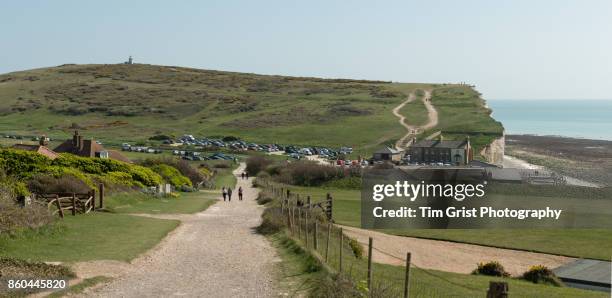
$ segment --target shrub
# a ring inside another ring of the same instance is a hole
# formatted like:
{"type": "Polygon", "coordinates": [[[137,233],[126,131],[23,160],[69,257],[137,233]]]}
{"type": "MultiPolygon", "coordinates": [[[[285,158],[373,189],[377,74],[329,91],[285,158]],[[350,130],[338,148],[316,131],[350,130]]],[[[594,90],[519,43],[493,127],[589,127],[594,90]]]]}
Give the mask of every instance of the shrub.
{"type": "Polygon", "coordinates": [[[45,156],[31,151],[7,149],[5,150],[0,150],[0,168],[2,168],[7,176],[11,176],[20,179],[28,178],[37,173],[43,172],[45,168],[51,164],[51,160],[45,156]]]}
{"type": "Polygon", "coordinates": [[[38,193],[86,193],[90,191],[91,187],[81,180],[74,176],[70,175],[66,175],[58,177],[51,176],[42,174],[38,174],[28,181],[28,188],[31,192],[38,193]]]}
{"type": "Polygon", "coordinates": [[[164,164],[176,168],[180,173],[182,175],[188,178],[191,182],[191,186],[198,185],[207,180],[207,177],[199,170],[191,166],[187,161],[179,159],[165,157],[167,158],[155,158],[147,159],[141,162],[141,165],[151,167],[157,165],[164,164]]]}
{"type": "Polygon", "coordinates": [[[537,265],[531,267],[528,271],[523,274],[522,278],[525,280],[530,281],[534,283],[541,284],[547,284],[557,286],[563,286],[563,284],[559,278],[558,278],[554,272],[545,266],[541,265],[537,265]]]}
{"type": "Polygon", "coordinates": [[[506,277],[510,276],[510,275],[499,262],[495,261],[491,261],[487,263],[479,263],[477,268],[472,272],[472,274],[479,275],[496,276],[501,277],[506,277]]]}
{"type": "Polygon", "coordinates": [[[213,166],[214,168],[223,169],[228,169],[232,167],[231,163],[228,161],[220,161],[222,162],[215,163],[213,166]]]}
{"type": "Polygon", "coordinates": [[[344,175],[342,169],[333,166],[323,165],[313,161],[299,161],[288,164],[282,169],[280,170],[281,174],[279,177],[281,182],[288,183],[295,185],[306,186],[321,186],[323,183],[328,182],[334,179],[342,178],[344,175]],[[283,181],[285,180],[291,180],[289,181],[283,181]]]}
{"type": "Polygon", "coordinates": [[[351,238],[350,239],[348,243],[354,255],[357,259],[362,259],[364,253],[362,245],[356,240],[351,238]]]}
{"type": "Polygon", "coordinates": [[[259,193],[258,196],[256,200],[258,204],[263,205],[264,205],[272,201],[273,201],[273,197],[267,192],[263,191],[259,193]]]}
{"type": "Polygon", "coordinates": [[[260,225],[256,229],[257,232],[263,235],[269,235],[277,233],[281,231],[285,225],[283,218],[282,212],[280,208],[276,207],[277,208],[269,208],[265,209],[262,215],[262,221],[260,225]]]}
{"type": "Polygon", "coordinates": [[[0,188],[0,234],[7,233],[11,234],[12,233],[19,230],[29,228],[38,228],[53,222],[53,217],[45,206],[41,206],[37,204],[32,204],[23,208],[19,206],[16,202],[14,194],[9,190],[4,188],[0,188]]]}
{"type": "Polygon", "coordinates": [[[150,168],[163,177],[165,181],[166,181],[176,188],[179,188],[183,186],[191,187],[192,185],[191,180],[184,176],[175,168],[169,165],[165,164],[159,164],[150,168]]]}
{"type": "Polygon", "coordinates": [[[100,179],[107,187],[114,188],[118,186],[133,187],[137,187],[142,188],[145,186],[141,183],[133,180],[131,175],[129,173],[112,171],[105,174],[104,176],[100,177],[100,179]]]}
{"type": "Polygon", "coordinates": [[[82,157],[70,154],[59,154],[61,155],[50,163],[55,166],[78,169],[80,171],[88,174],[99,175],[103,175],[109,172],[125,172],[129,174],[134,181],[146,186],[153,186],[161,184],[162,180],[161,176],[154,172],[150,169],[142,166],[130,164],[123,162],[110,159],[92,158],[82,157]]]}
{"type": "Polygon", "coordinates": [[[336,274],[334,275],[325,275],[314,282],[313,281],[314,287],[310,293],[310,297],[344,298],[359,297],[364,297],[363,293],[358,290],[350,278],[340,274],[336,274]]]}
{"type": "Polygon", "coordinates": [[[263,156],[256,155],[254,156],[250,156],[246,161],[246,170],[251,176],[255,176],[271,164],[272,164],[272,160],[267,158],[263,156]]]}

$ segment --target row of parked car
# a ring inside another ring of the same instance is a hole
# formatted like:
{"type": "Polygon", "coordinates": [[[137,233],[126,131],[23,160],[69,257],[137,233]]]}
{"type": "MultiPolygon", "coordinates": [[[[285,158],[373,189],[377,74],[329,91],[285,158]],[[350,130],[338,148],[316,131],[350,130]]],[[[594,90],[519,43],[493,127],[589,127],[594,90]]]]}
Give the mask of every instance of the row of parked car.
{"type": "Polygon", "coordinates": [[[234,160],[237,158],[231,155],[225,154],[221,152],[217,152],[207,156],[202,154],[201,152],[193,151],[174,150],[171,154],[179,156],[185,160],[197,161],[212,160],[234,160]]]}
{"type": "Polygon", "coordinates": [[[169,144],[179,143],[184,145],[201,146],[205,147],[212,146],[231,149],[234,150],[249,150],[267,152],[278,152],[283,151],[290,157],[296,159],[300,159],[305,156],[318,155],[323,158],[334,160],[341,154],[349,154],[353,152],[352,147],[342,147],[337,150],[324,147],[304,147],[289,145],[285,146],[278,144],[259,144],[240,140],[224,141],[219,139],[203,138],[197,138],[192,135],[184,135],[175,142],[170,140],[163,141],[164,143],[169,144]]]}
{"type": "Polygon", "coordinates": [[[144,146],[133,146],[127,143],[123,143],[122,146],[122,151],[136,152],[145,153],[158,154],[162,153],[162,150],[144,146]]]}

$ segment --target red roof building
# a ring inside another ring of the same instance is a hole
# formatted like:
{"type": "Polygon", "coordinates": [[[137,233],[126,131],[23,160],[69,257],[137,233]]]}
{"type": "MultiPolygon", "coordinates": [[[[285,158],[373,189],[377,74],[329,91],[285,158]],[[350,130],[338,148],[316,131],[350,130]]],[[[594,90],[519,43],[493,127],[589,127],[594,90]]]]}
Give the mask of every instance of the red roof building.
{"type": "Polygon", "coordinates": [[[47,138],[43,136],[40,140],[38,145],[18,144],[14,145],[10,148],[20,150],[33,151],[43,155],[53,160],[59,156],[57,153],[47,147],[48,143],[48,139],[47,138]]]}
{"type": "Polygon", "coordinates": [[[82,137],[76,130],[71,140],[67,140],[55,148],[54,151],[60,153],[69,153],[84,157],[89,157],[108,158],[124,162],[132,162],[126,157],[119,152],[114,150],[107,150],[101,145],[97,143],[92,139],[87,140],[82,137]]]}

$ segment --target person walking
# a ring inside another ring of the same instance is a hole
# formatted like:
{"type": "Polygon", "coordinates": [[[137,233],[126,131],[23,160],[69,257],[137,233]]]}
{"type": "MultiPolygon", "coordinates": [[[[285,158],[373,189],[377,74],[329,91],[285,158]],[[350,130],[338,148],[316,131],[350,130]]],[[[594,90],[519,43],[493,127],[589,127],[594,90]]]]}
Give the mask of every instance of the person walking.
{"type": "Polygon", "coordinates": [[[245,172],[246,176],[246,179],[249,179],[249,173],[247,172],[245,172]]]}
{"type": "Polygon", "coordinates": [[[230,188],[227,189],[228,201],[231,202],[232,194],[232,189],[230,188]]]}
{"type": "Polygon", "coordinates": [[[243,171],[241,174],[241,179],[244,180],[245,178],[245,174],[243,171]]]}
{"type": "Polygon", "coordinates": [[[222,187],[222,192],[223,200],[226,201],[226,198],[228,193],[226,188],[224,187],[226,186],[222,187]]]}
{"type": "Polygon", "coordinates": [[[243,199],[243,191],[242,187],[239,187],[238,192],[239,197],[239,201],[242,201],[243,199]]]}

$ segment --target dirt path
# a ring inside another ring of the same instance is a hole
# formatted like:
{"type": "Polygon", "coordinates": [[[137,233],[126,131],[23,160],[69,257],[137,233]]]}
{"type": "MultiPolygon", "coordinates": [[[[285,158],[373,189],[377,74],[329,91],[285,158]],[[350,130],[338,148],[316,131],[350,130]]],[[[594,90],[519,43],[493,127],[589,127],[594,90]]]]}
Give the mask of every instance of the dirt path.
{"type": "MultiPolygon", "coordinates": [[[[242,181],[239,176],[237,187],[241,186],[244,190],[244,201],[238,201],[237,191],[235,191],[231,202],[219,202],[200,213],[189,215],[147,215],[152,217],[182,220],[182,224],[153,249],[129,264],[118,262],[106,263],[102,261],[90,262],[95,266],[89,266],[85,263],[75,265],[78,275],[94,275],[114,270],[122,270],[118,277],[110,283],[87,292],[82,296],[111,297],[163,297],[176,296],[199,297],[266,297],[277,296],[273,284],[273,272],[274,263],[279,261],[272,246],[264,237],[255,233],[252,229],[259,224],[263,209],[255,201],[258,190],[252,187],[252,179],[242,181]]],[[[243,163],[233,174],[240,174],[244,168],[243,163]]]]}
{"type": "Polygon", "coordinates": [[[451,242],[391,235],[379,232],[351,227],[343,226],[345,233],[350,237],[355,239],[363,245],[367,252],[368,237],[373,237],[375,250],[373,252],[373,262],[403,266],[406,262],[395,257],[405,258],[407,251],[412,253],[411,261],[416,266],[420,268],[467,274],[476,268],[478,262],[499,261],[511,275],[517,276],[528,270],[530,266],[542,264],[552,269],[571,262],[577,259],[567,257],[522,251],[451,242]]]}
{"type": "Polygon", "coordinates": [[[399,118],[399,122],[402,126],[406,128],[407,132],[405,135],[396,142],[395,147],[397,150],[401,150],[405,149],[409,140],[418,134],[424,131],[428,130],[437,126],[438,124],[438,115],[437,111],[431,103],[432,94],[430,90],[424,90],[424,95],[421,99],[425,106],[428,112],[428,122],[421,126],[415,126],[405,123],[405,117],[399,111],[407,104],[415,100],[416,98],[414,92],[409,94],[408,99],[396,107],[392,111],[395,116],[399,118]]]}

